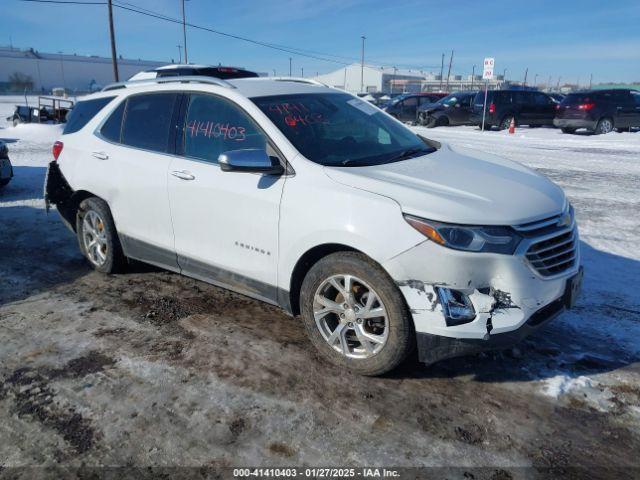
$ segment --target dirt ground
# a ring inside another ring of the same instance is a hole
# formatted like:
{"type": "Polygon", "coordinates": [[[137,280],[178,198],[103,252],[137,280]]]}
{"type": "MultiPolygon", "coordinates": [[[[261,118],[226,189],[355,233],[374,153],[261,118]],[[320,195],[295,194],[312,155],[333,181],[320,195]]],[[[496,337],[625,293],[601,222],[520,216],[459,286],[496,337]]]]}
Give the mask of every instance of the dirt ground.
{"type": "MultiPolygon", "coordinates": [[[[559,319],[512,351],[452,360],[427,368],[413,360],[385,378],[361,378],[323,362],[306,338],[300,321],[266,305],[204,283],[135,263],[125,275],[105,276],[91,271],[80,256],[74,236],[61,224],[55,211],[47,215],[38,200],[32,205],[21,200],[31,197],[41,171],[25,185],[17,182],[0,197],[0,291],[0,475],[28,478],[31,473],[12,467],[31,466],[186,466],[199,467],[304,465],[309,466],[431,466],[488,467],[487,478],[520,478],[534,476],[577,476],[574,467],[586,468],[591,477],[632,478],[640,472],[640,356],[611,337],[580,333],[576,324],[591,305],[582,301],[570,322],[559,319]]],[[[600,302],[602,320],[621,318],[640,321],[640,313],[600,302]]]]}

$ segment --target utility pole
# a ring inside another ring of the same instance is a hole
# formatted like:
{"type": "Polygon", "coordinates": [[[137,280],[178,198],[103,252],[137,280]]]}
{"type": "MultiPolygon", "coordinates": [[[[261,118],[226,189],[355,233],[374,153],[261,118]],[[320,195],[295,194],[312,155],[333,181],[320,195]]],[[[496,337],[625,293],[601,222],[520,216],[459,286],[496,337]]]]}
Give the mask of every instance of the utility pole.
{"type": "Polygon", "coordinates": [[[443,77],[444,59],[445,55],[443,52],[441,59],[441,63],[440,80],[440,91],[442,91],[443,83],[443,77]]]}
{"type": "Polygon", "coordinates": [[[361,85],[360,92],[362,93],[364,90],[364,60],[365,40],[366,38],[363,34],[361,37],[362,41],[361,58],[361,85]]]}
{"type": "Polygon", "coordinates": [[[590,77],[589,84],[589,88],[591,91],[592,87],[592,83],[593,75],[591,72],[590,77]]]}
{"type": "Polygon", "coordinates": [[[276,73],[276,69],[273,69],[273,76],[275,77],[278,75],[276,73]]]}
{"type": "Polygon", "coordinates": [[[558,92],[560,92],[560,82],[562,77],[560,75],[558,78],[556,90],[558,92]]]}
{"type": "Polygon", "coordinates": [[[188,64],[187,41],[186,30],[186,25],[185,4],[185,0],[181,0],[182,8],[182,17],[183,31],[184,53],[185,64],[188,64]]]}
{"type": "Polygon", "coordinates": [[[473,90],[474,83],[475,77],[475,69],[476,65],[473,65],[472,72],[471,86],[471,90],[473,90]]]}
{"type": "Polygon", "coordinates": [[[534,80],[533,87],[536,87],[537,85],[537,80],[538,74],[536,73],[534,77],[534,80]]]}
{"type": "Polygon", "coordinates": [[[114,77],[114,81],[117,82],[119,81],[119,75],[117,62],[117,58],[114,29],[113,18],[112,0],[108,0],[108,13],[110,33],[110,37],[112,60],[113,69],[114,77]]]}
{"type": "Polygon", "coordinates": [[[394,65],[393,69],[394,73],[393,75],[393,79],[391,84],[390,93],[394,94],[394,88],[396,77],[397,68],[394,65]]]}
{"type": "Polygon", "coordinates": [[[181,45],[177,45],[177,47],[179,51],[179,62],[177,63],[181,64],[182,62],[182,47],[181,45]]]}
{"type": "Polygon", "coordinates": [[[292,77],[292,57],[289,57],[289,76],[292,77]]]}
{"type": "Polygon", "coordinates": [[[305,68],[301,67],[301,77],[304,78],[304,69],[305,68]]]}
{"type": "Polygon", "coordinates": [[[550,74],[547,85],[547,89],[550,93],[552,89],[552,77],[550,74]]]}
{"type": "Polygon", "coordinates": [[[454,51],[452,50],[450,58],[449,66],[448,71],[446,87],[447,93],[449,90],[449,85],[452,62],[454,51]]]}
{"type": "Polygon", "coordinates": [[[63,87],[66,93],[66,81],[64,72],[64,68],[63,55],[62,51],[59,51],[60,58],[61,72],[63,84],[63,87]]]}
{"type": "Polygon", "coordinates": [[[525,71],[523,86],[526,86],[527,82],[528,70],[528,66],[525,71]]]}

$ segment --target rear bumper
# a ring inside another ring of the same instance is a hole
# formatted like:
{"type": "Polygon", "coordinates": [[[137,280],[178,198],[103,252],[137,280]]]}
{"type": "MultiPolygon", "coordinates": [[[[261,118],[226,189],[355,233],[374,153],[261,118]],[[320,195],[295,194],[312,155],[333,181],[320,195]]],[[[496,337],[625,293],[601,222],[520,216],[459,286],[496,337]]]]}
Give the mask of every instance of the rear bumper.
{"type": "Polygon", "coordinates": [[[597,122],[593,120],[587,119],[581,119],[559,118],[555,118],[553,122],[554,126],[560,128],[576,128],[574,129],[584,128],[592,130],[596,128],[597,122]]]}

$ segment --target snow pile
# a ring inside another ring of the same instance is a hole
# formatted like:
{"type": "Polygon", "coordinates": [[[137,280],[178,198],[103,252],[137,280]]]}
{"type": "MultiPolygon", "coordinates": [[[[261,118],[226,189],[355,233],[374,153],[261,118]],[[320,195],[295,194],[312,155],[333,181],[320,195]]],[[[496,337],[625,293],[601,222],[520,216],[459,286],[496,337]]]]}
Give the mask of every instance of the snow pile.
{"type": "Polygon", "coordinates": [[[593,388],[593,381],[589,378],[585,376],[578,376],[576,379],[566,375],[559,375],[548,379],[543,382],[544,385],[542,391],[547,395],[556,398],[569,393],[574,390],[578,389],[593,388]]]}

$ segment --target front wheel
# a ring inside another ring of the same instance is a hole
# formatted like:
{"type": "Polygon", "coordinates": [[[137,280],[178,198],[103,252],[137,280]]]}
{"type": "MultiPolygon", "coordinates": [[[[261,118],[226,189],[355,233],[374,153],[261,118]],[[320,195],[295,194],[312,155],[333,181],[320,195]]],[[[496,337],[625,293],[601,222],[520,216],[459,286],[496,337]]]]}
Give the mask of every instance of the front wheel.
{"type": "Polygon", "coordinates": [[[96,197],[90,197],[80,203],[76,217],[76,230],[81,251],[94,269],[103,273],[115,273],[121,271],[126,263],[126,261],[108,205],[102,200],[96,197]]]}
{"type": "Polygon", "coordinates": [[[315,347],[330,361],[362,375],[381,375],[398,366],[413,349],[415,338],[410,317],[399,290],[387,273],[378,265],[363,254],[352,252],[342,252],[329,255],[316,263],[307,274],[303,282],[300,297],[302,317],[309,336],[315,347]]]}

